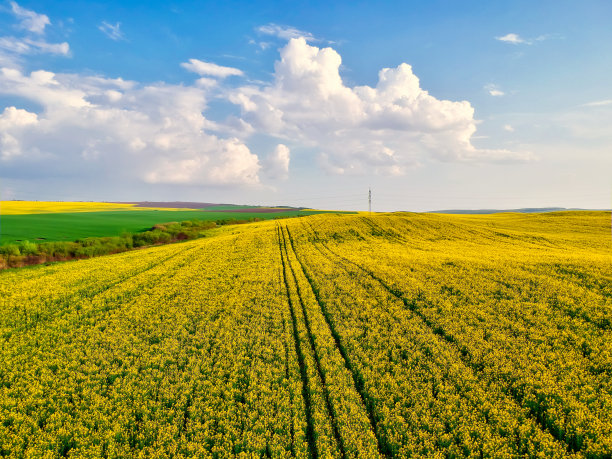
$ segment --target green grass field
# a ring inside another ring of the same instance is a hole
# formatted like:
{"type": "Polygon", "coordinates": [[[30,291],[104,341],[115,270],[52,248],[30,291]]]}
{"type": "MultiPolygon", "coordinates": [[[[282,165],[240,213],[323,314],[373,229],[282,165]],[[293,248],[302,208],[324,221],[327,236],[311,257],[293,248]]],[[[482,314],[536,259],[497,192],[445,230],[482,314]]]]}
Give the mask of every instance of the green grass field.
{"type": "Polygon", "coordinates": [[[284,212],[222,212],[191,210],[139,210],[131,211],[111,211],[9,215],[0,216],[0,244],[22,241],[27,240],[33,242],[56,241],[72,241],[83,238],[90,237],[117,236],[124,232],[137,232],[144,231],[159,223],[198,220],[214,221],[232,219],[242,220],[251,218],[268,219],[316,214],[322,212],[312,211],[291,210],[284,212]]]}

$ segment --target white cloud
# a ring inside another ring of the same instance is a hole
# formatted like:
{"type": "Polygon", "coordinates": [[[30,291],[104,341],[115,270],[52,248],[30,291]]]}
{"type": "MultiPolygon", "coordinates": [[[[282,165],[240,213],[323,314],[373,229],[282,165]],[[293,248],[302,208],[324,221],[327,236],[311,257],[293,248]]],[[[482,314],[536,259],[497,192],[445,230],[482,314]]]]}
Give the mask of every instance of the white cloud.
{"type": "Polygon", "coordinates": [[[97,28],[114,41],[118,41],[124,39],[124,35],[120,29],[121,24],[118,22],[113,25],[105,21],[101,21],[103,22],[97,28]]]}
{"type": "Polygon", "coordinates": [[[531,41],[522,38],[517,34],[513,33],[509,33],[507,34],[499,37],[495,37],[496,39],[497,40],[508,43],[515,44],[531,44],[531,41]]]}
{"type": "Polygon", "coordinates": [[[65,56],[69,55],[70,49],[69,44],[65,42],[61,43],[50,43],[40,35],[44,34],[46,25],[51,25],[48,17],[43,14],[39,14],[21,7],[15,2],[10,2],[13,14],[20,20],[20,28],[26,31],[25,35],[20,37],[10,36],[0,36],[0,66],[15,66],[20,62],[22,55],[42,53],[61,55],[65,56]]]}
{"type": "Polygon", "coordinates": [[[32,48],[22,39],[20,39],[13,37],[0,37],[0,49],[18,54],[25,54],[31,51],[32,48]]]}
{"type": "Polygon", "coordinates": [[[69,54],[70,50],[69,44],[66,42],[54,44],[41,40],[34,40],[27,38],[20,39],[13,37],[0,37],[0,48],[17,54],[26,54],[43,53],[63,55],[65,56],[69,54]]]}
{"type": "Polygon", "coordinates": [[[288,176],[290,159],[290,150],[285,144],[278,144],[272,153],[268,155],[262,163],[262,166],[268,177],[275,179],[287,180],[288,176]]]}
{"type": "Polygon", "coordinates": [[[218,141],[214,145],[215,159],[210,155],[190,155],[185,158],[175,158],[163,159],[157,167],[145,175],[145,181],[150,183],[187,184],[201,185],[206,184],[224,185],[231,184],[255,184],[259,182],[258,173],[260,167],[257,156],[252,154],[246,145],[236,139],[223,140],[214,138],[218,141]]]}
{"type": "Polygon", "coordinates": [[[13,177],[31,173],[28,161],[37,160],[37,169],[44,170],[47,175],[72,175],[80,177],[116,177],[130,182],[137,181],[160,184],[205,185],[258,185],[259,159],[244,143],[235,138],[224,139],[207,131],[213,124],[202,115],[207,105],[207,90],[201,87],[163,84],[142,85],[124,80],[40,71],[23,74],[20,70],[4,68],[0,72],[0,93],[29,99],[42,107],[40,113],[31,113],[10,106],[0,117],[0,152],[4,170],[10,168],[13,177]]]}
{"type": "Polygon", "coordinates": [[[507,124],[503,126],[503,129],[508,132],[514,132],[515,130],[513,126],[509,124],[507,124]]]}
{"type": "Polygon", "coordinates": [[[258,33],[265,35],[274,36],[280,38],[284,40],[289,40],[295,38],[302,38],[309,42],[314,41],[318,41],[312,34],[308,32],[302,31],[293,27],[279,25],[272,23],[264,25],[260,26],[255,29],[258,33]]]}
{"type": "Polygon", "coordinates": [[[319,164],[327,170],[336,173],[375,173],[398,175],[419,162],[419,158],[429,155],[443,161],[502,161],[527,159],[528,155],[505,150],[477,149],[470,142],[476,128],[473,106],[467,101],[455,102],[437,99],[421,88],[419,80],[410,65],[402,64],[395,68],[381,69],[377,86],[346,87],[339,73],[342,58],[334,49],[310,46],[304,38],[291,39],[281,51],[280,60],[275,63],[274,81],[269,85],[239,87],[230,94],[230,100],[241,107],[243,120],[251,125],[256,132],[264,132],[282,139],[296,140],[319,151],[319,164]]]}
{"type": "Polygon", "coordinates": [[[515,33],[510,33],[499,37],[495,37],[495,39],[503,42],[517,45],[520,44],[531,45],[535,42],[545,41],[551,39],[561,39],[565,38],[561,35],[556,33],[548,34],[543,34],[536,37],[527,39],[522,37],[515,33]]]}
{"type": "Polygon", "coordinates": [[[598,107],[603,106],[612,105],[612,99],[605,99],[607,100],[602,100],[590,102],[582,105],[585,107],[598,107]]]}
{"type": "Polygon", "coordinates": [[[44,32],[46,25],[50,25],[50,21],[47,15],[37,13],[31,10],[26,9],[18,5],[15,1],[10,2],[12,11],[17,18],[21,20],[21,27],[33,33],[41,34],[44,32]]]}
{"type": "Polygon", "coordinates": [[[497,87],[498,86],[493,84],[489,84],[485,86],[485,88],[489,94],[490,95],[496,97],[504,96],[506,92],[504,92],[497,87]]]}
{"type": "Polygon", "coordinates": [[[0,158],[2,160],[21,155],[22,151],[18,137],[27,132],[27,128],[37,124],[38,120],[37,114],[13,107],[6,107],[0,117],[0,158]]]}
{"type": "Polygon", "coordinates": [[[189,62],[181,63],[181,66],[187,70],[198,74],[202,76],[209,76],[223,78],[230,76],[242,76],[243,72],[240,70],[235,68],[222,66],[216,64],[195,59],[189,59],[189,62]]]}
{"type": "MultiPolygon", "coordinates": [[[[430,158],[445,161],[512,161],[530,159],[527,154],[503,150],[477,148],[471,143],[477,126],[472,105],[466,101],[438,100],[425,90],[409,65],[381,69],[376,86],[347,86],[340,76],[341,57],[334,49],[311,46],[304,37],[293,38],[281,49],[272,80],[231,88],[224,85],[224,77],[244,75],[241,70],[195,59],[180,65],[201,76],[190,85],[157,83],[147,85],[132,81],[77,74],[63,74],[41,70],[25,73],[10,62],[0,69],[0,94],[30,100],[39,108],[36,113],[9,106],[0,116],[0,159],[3,171],[13,177],[26,177],[34,171],[50,176],[90,178],[103,177],[134,183],[200,185],[260,185],[260,173],[272,179],[287,179],[291,154],[286,142],[315,152],[317,165],[332,173],[372,173],[398,175],[430,158]],[[240,111],[221,122],[208,119],[204,114],[213,95],[236,104],[240,111]],[[254,133],[278,139],[275,150],[261,160],[248,148],[247,141],[254,133]]],[[[69,53],[68,44],[51,45],[42,40],[2,38],[0,46],[17,55],[39,52],[69,53]]]]}

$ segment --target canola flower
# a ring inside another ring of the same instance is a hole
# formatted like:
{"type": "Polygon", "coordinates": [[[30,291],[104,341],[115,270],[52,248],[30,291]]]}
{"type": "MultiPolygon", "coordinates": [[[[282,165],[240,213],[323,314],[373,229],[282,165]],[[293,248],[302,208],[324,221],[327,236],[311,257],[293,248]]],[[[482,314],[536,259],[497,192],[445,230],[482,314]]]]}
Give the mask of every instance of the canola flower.
{"type": "Polygon", "coordinates": [[[135,210],[185,210],[185,209],[138,207],[134,204],[122,203],[90,202],[66,202],[44,201],[0,201],[0,215],[21,215],[32,214],[55,213],[90,212],[106,211],[135,210]]]}
{"type": "Polygon", "coordinates": [[[612,261],[610,257],[609,214],[568,212],[540,215],[459,216],[406,214],[392,215],[325,215],[218,229],[213,237],[81,261],[2,272],[0,278],[0,455],[12,457],[370,457],[609,457],[612,453],[612,261]]]}

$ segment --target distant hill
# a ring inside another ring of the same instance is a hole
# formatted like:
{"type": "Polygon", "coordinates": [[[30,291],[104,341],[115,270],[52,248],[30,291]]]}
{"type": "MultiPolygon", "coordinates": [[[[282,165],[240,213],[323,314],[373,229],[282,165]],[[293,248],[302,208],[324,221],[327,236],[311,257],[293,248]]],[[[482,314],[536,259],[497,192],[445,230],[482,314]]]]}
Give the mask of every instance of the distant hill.
{"type": "Polygon", "coordinates": [[[152,202],[148,201],[136,202],[117,202],[117,204],[133,204],[137,207],[146,208],[172,208],[197,209],[221,212],[282,212],[290,210],[300,210],[307,209],[304,207],[278,206],[261,206],[245,205],[229,204],[215,203],[193,202],[174,201],[170,202],[152,202]]]}
{"type": "Polygon", "coordinates": [[[144,202],[121,202],[121,204],[135,204],[136,207],[143,207],[166,208],[175,208],[198,209],[221,205],[221,204],[212,203],[192,202],[181,202],[177,201],[171,202],[152,202],[146,201],[144,202]]]}
{"type": "Polygon", "coordinates": [[[441,210],[429,211],[425,213],[463,214],[489,214],[509,212],[522,213],[539,213],[548,212],[592,210],[609,210],[607,209],[587,209],[573,208],[551,207],[544,207],[542,208],[531,208],[509,209],[476,209],[472,210],[466,209],[441,210]]]}

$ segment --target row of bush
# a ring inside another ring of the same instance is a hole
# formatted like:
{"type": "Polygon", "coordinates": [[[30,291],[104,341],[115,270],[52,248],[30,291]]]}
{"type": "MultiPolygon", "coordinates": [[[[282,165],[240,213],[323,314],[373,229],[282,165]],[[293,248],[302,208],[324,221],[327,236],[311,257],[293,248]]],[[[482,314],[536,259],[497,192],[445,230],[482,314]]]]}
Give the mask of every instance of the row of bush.
{"type": "Polygon", "coordinates": [[[48,262],[87,258],[97,256],[121,252],[141,247],[193,239],[205,236],[205,231],[223,225],[240,224],[261,220],[258,218],[253,218],[244,220],[230,219],[211,221],[203,221],[197,220],[159,224],[146,231],[137,233],[124,233],[119,236],[86,238],[72,242],[65,242],[61,241],[36,243],[28,241],[23,241],[0,246],[0,269],[44,263],[48,262]]]}

